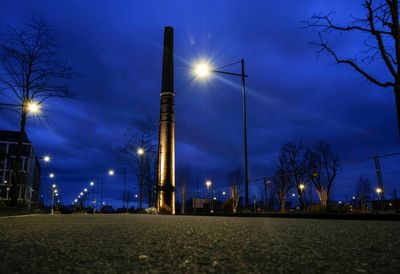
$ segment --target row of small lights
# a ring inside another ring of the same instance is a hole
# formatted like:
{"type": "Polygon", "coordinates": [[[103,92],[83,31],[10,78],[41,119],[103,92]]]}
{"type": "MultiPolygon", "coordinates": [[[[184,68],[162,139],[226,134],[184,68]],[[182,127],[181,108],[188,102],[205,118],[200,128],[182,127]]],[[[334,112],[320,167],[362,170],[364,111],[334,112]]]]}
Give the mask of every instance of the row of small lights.
{"type": "MultiPolygon", "coordinates": [[[[72,204],[75,205],[73,204],[77,203],[79,199],[83,197],[88,191],[88,188],[84,188],[83,192],[80,192],[80,193],[77,197],[72,204]]],[[[95,185],[96,184],[92,181],[89,183],[90,187],[94,187],[95,185]]]]}
{"type": "MultiPolygon", "coordinates": [[[[78,201],[82,196],[88,192],[88,189],[86,188],[84,188],[83,192],[80,192],[80,193],[77,197],[72,203],[73,205],[78,202],[78,201]]],[[[142,154],[143,156],[145,152],[143,148],[139,148],[137,151],[137,154],[141,156],[142,154]]],[[[115,171],[114,169],[110,169],[108,172],[109,177],[110,176],[114,176],[116,172],[115,171]]],[[[92,180],[89,184],[92,188],[95,184],[92,180]]],[[[135,198],[139,197],[138,196],[136,193],[135,198]]],[[[107,203],[103,202],[103,206],[104,205],[107,203]]]]}

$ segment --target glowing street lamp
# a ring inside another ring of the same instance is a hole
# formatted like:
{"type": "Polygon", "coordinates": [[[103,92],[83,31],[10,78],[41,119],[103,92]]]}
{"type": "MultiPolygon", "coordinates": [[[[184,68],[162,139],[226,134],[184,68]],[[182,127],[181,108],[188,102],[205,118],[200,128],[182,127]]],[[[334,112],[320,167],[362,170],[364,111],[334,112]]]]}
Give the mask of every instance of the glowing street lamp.
{"type": "Polygon", "coordinates": [[[114,176],[115,172],[113,169],[110,169],[108,172],[109,177],[110,176],[114,176]]]}
{"type": "Polygon", "coordinates": [[[382,192],[382,189],[378,187],[377,189],[376,187],[376,192],[379,196],[382,192]]]}
{"type": "Polygon", "coordinates": [[[210,66],[210,65],[205,62],[199,62],[194,68],[194,74],[200,78],[205,78],[209,76],[211,74],[212,70],[210,66]]]}
{"type": "Polygon", "coordinates": [[[53,183],[52,188],[56,188],[56,184],[54,184],[53,183]]]}
{"type": "Polygon", "coordinates": [[[40,104],[36,102],[32,101],[31,101],[26,104],[26,110],[29,112],[33,113],[33,114],[41,112],[40,111],[40,104]]]}
{"type": "Polygon", "coordinates": [[[304,184],[300,184],[299,187],[302,192],[305,187],[305,185],[304,184]]]}
{"type": "Polygon", "coordinates": [[[80,196],[83,196],[85,194],[82,192],[80,192],[80,196]]]}
{"type": "Polygon", "coordinates": [[[196,77],[203,79],[207,78],[211,73],[216,73],[229,75],[233,76],[237,76],[241,77],[243,105],[243,119],[244,141],[244,162],[245,196],[245,205],[246,209],[249,209],[249,191],[248,160],[247,137],[247,116],[246,97],[245,82],[245,78],[249,76],[245,74],[244,65],[244,61],[242,58],[241,61],[228,65],[229,66],[240,63],[241,65],[241,73],[234,73],[212,68],[209,64],[212,62],[208,62],[202,61],[194,65],[193,71],[196,77]]]}
{"type": "Polygon", "coordinates": [[[137,153],[137,154],[141,156],[142,154],[143,156],[145,152],[143,148],[138,148],[137,153]]]}
{"type": "Polygon", "coordinates": [[[94,186],[95,183],[92,181],[91,183],[90,181],[90,186],[94,186]]]}
{"type": "Polygon", "coordinates": [[[207,182],[206,180],[206,185],[207,189],[210,189],[211,185],[212,187],[212,183],[209,179],[207,182]]]}
{"type": "Polygon", "coordinates": [[[50,162],[51,161],[51,157],[49,155],[45,155],[43,158],[44,162],[50,162]]]}
{"type": "Polygon", "coordinates": [[[54,178],[55,176],[55,174],[54,173],[50,173],[49,176],[50,178],[54,178]]]}
{"type": "Polygon", "coordinates": [[[84,192],[87,192],[89,190],[86,188],[85,187],[84,192]]]}

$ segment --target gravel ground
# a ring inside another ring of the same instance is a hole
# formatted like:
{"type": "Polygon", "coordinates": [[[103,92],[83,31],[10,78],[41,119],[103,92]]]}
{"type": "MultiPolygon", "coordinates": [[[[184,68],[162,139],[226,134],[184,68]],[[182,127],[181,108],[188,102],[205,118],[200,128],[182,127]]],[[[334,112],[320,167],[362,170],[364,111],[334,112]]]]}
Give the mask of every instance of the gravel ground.
{"type": "Polygon", "coordinates": [[[218,217],[170,216],[144,215],[42,215],[13,218],[0,218],[0,273],[90,273],[202,273],[206,272],[231,273],[394,273],[400,273],[400,222],[330,220],[218,217]]]}

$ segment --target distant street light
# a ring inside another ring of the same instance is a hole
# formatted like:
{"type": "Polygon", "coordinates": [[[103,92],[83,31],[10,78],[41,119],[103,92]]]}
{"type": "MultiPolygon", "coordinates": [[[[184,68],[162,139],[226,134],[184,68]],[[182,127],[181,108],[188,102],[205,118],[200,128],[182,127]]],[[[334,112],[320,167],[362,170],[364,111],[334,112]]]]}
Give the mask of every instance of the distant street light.
{"type": "Polygon", "coordinates": [[[87,192],[89,190],[86,188],[85,187],[84,192],[87,192]]]}
{"type": "Polygon", "coordinates": [[[94,186],[94,182],[92,182],[94,181],[90,182],[90,186],[94,186]]]}
{"type": "Polygon", "coordinates": [[[80,196],[83,196],[85,194],[82,192],[80,192],[80,196]]]}
{"type": "Polygon", "coordinates": [[[145,151],[144,150],[143,148],[138,148],[137,153],[139,155],[143,155],[145,151]]]}
{"type": "Polygon", "coordinates": [[[51,161],[51,157],[49,155],[45,155],[43,158],[44,162],[50,162],[51,161]]]}
{"type": "MultiPolygon", "coordinates": [[[[249,76],[245,74],[244,64],[244,60],[242,58],[241,61],[228,65],[229,66],[236,64],[241,64],[241,73],[234,73],[212,68],[209,62],[204,61],[197,63],[194,67],[194,72],[195,76],[200,77],[198,78],[204,79],[212,73],[216,73],[229,75],[241,77],[242,90],[243,112],[243,130],[244,136],[243,134],[244,140],[244,160],[245,198],[245,206],[248,211],[249,207],[249,187],[248,164],[248,159],[247,136],[247,114],[246,99],[245,78],[249,76]]],[[[225,66],[221,68],[228,67],[225,66]]]]}
{"type": "Polygon", "coordinates": [[[209,179],[207,182],[206,180],[206,185],[207,189],[210,189],[211,185],[212,187],[212,183],[209,179]]]}
{"type": "Polygon", "coordinates": [[[111,170],[108,171],[109,176],[113,176],[115,173],[115,171],[111,169],[111,170]]]}
{"type": "Polygon", "coordinates": [[[55,176],[55,174],[54,173],[50,173],[49,176],[50,178],[54,178],[55,176]]]}

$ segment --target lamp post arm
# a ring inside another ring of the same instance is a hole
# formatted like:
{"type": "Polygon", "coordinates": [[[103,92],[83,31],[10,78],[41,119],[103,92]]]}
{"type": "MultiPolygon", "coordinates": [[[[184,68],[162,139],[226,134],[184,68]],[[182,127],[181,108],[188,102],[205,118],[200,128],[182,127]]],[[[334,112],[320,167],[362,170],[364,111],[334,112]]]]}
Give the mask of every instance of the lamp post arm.
{"type": "Polygon", "coordinates": [[[235,73],[223,71],[217,70],[212,70],[212,72],[224,74],[236,76],[243,77],[248,77],[248,75],[239,73],[235,73]]]}

